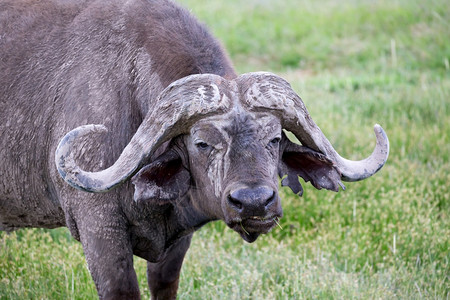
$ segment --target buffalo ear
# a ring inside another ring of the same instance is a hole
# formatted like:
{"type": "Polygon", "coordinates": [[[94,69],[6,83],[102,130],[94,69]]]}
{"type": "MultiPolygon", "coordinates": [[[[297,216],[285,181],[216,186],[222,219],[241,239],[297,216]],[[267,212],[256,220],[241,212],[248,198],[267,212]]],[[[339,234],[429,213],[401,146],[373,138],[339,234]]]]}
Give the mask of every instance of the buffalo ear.
{"type": "Polygon", "coordinates": [[[183,196],[189,190],[191,177],[189,171],[183,166],[181,157],[173,150],[168,150],[151,163],[142,168],[131,180],[135,187],[134,200],[137,202],[150,202],[161,205],[166,204],[183,196]]]}
{"type": "Polygon", "coordinates": [[[289,186],[294,193],[300,196],[303,194],[303,189],[299,181],[298,176],[302,177],[306,182],[310,181],[313,186],[319,190],[323,188],[337,192],[340,185],[344,190],[345,188],[341,181],[341,174],[331,161],[324,155],[307,147],[295,144],[291,142],[284,136],[283,142],[285,143],[281,158],[279,169],[279,175],[282,179],[282,186],[289,186]],[[283,178],[286,174],[287,176],[283,178]]]}

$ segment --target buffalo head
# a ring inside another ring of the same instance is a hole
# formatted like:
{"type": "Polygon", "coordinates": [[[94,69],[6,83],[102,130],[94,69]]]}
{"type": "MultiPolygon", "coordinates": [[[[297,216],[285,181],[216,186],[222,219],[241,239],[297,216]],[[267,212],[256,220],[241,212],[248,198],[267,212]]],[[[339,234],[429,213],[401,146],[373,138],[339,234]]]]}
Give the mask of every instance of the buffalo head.
{"type": "Polygon", "coordinates": [[[341,181],[357,181],[371,176],[383,166],[388,156],[389,146],[387,137],[380,125],[374,125],[377,143],[373,154],[361,161],[349,161],[340,156],[311,118],[302,101],[285,80],[271,73],[248,73],[229,81],[219,76],[210,74],[192,75],[174,82],[161,93],[153,111],[149,112],[139,128],[116,162],[110,168],[94,173],[83,171],[75,164],[70,154],[73,141],[79,136],[106,129],[101,125],[85,125],[72,130],[60,142],[55,157],[58,170],[67,183],[79,189],[91,192],[105,192],[131,178],[135,188],[134,200],[140,202],[169,203],[189,193],[196,209],[212,219],[222,219],[247,241],[252,242],[262,233],[268,232],[276,223],[282,212],[278,191],[278,177],[283,178],[282,183],[301,196],[302,188],[298,180],[299,176],[312,183],[315,187],[338,191],[341,181]],[[302,145],[293,144],[284,134],[283,129],[290,131],[298,138],[302,145]],[[164,144],[164,150],[155,160],[155,152],[164,144]]]}

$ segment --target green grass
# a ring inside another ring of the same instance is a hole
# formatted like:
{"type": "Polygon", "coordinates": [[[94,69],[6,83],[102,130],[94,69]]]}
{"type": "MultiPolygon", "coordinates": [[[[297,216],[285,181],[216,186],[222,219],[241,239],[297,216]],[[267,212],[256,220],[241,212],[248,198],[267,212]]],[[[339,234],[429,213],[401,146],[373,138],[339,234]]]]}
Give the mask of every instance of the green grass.
{"type": "MultiPolygon", "coordinates": [[[[182,0],[183,4],[208,25],[228,50],[239,72],[271,70],[286,78],[303,98],[313,118],[343,156],[357,160],[369,154],[374,145],[373,124],[380,123],[386,130],[391,142],[391,152],[387,165],[373,177],[361,182],[347,184],[346,192],[318,191],[306,184],[303,198],[296,197],[286,189],[282,190],[284,214],[279,226],[253,244],[247,244],[221,222],[210,223],[196,233],[182,270],[179,299],[449,299],[450,295],[450,198],[450,112],[450,6],[444,1],[341,1],[285,0],[214,1],[182,0]]],[[[0,299],[96,299],[95,288],[86,267],[80,244],[69,237],[66,229],[51,230],[21,230],[11,234],[0,233],[0,299]]],[[[135,263],[144,299],[149,297],[145,276],[145,262],[137,257],[135,263]]]]}

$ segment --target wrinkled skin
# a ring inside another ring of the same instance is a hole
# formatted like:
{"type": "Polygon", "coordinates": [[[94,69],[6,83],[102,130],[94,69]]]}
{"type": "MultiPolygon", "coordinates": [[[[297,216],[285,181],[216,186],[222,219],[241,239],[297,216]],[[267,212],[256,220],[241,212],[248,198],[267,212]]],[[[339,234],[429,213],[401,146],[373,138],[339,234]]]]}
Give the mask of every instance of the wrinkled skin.
{"type": "Polygon", "coordinates": [[[216,120],[207,119],[200,122],[191,129],[191,135],[185,138],[189,154],[191,174],[198,179],[196,185],[201,188],[192,195],[197,198],[208,198],[209,200],[204,207],[215,214],[217,218],[225,221],[227,225],[239,233],[246,241],[253,242],[259,234],[268,232],[275,223],[275,219],[281,217],[282,212],[278,194],[278,174],[279,149],[281,138],[281,127],[279,121],[271,115],[243,113],[237,116],[234,112],[232,116],[221,117],[216,120]],[[251,189],[264,188],[269,190],[269,199],[262,198],[265,203],[259,203],[261,198],[256,195],[246,203],[246,201],[233,200],[230,195],[237,190],[244,189],[251,189]]]}

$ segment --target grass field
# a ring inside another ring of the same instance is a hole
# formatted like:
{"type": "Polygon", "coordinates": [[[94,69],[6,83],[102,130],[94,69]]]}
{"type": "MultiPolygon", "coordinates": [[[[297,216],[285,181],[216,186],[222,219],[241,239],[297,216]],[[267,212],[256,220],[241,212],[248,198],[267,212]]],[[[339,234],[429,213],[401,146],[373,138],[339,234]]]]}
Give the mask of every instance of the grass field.
{"type": "MultiPolygon", "coordinates": [[[[344,158],[359,159],[369,155],[374,145],[373,124],[380,123],[385,129],[391,141],[391,153],[387,164],[377,175],[362,182],[346,183],[347,191],[336,193],[316,190],[306,183],[303,198],[296,197],[286,189],[282,189],[284,216],[280,221],[281,226],[252,244],[247,244],[221,222],[210,223],[196,233],[182,270],[179,299],[450,299],[450,164],[449,160],[450,146],[450,5],[444,0],[421,1],[417,0],[344,1],[284,0],[213,1],[183,0],[183,4],[208,25],[228,50],[239,72],[270,70],[287,79],[302,97],[313,118],[344,158]]],[[[48,230],[19,230],[11,234],[0,233],[0,299],[96,299],[95,288],[86,267],[80,244],[71,239],[66,229],[48,230]]],[[[149,298],[145,275],[145,261],[136,258],[135,263],[144,299],[149,298]]]]}

